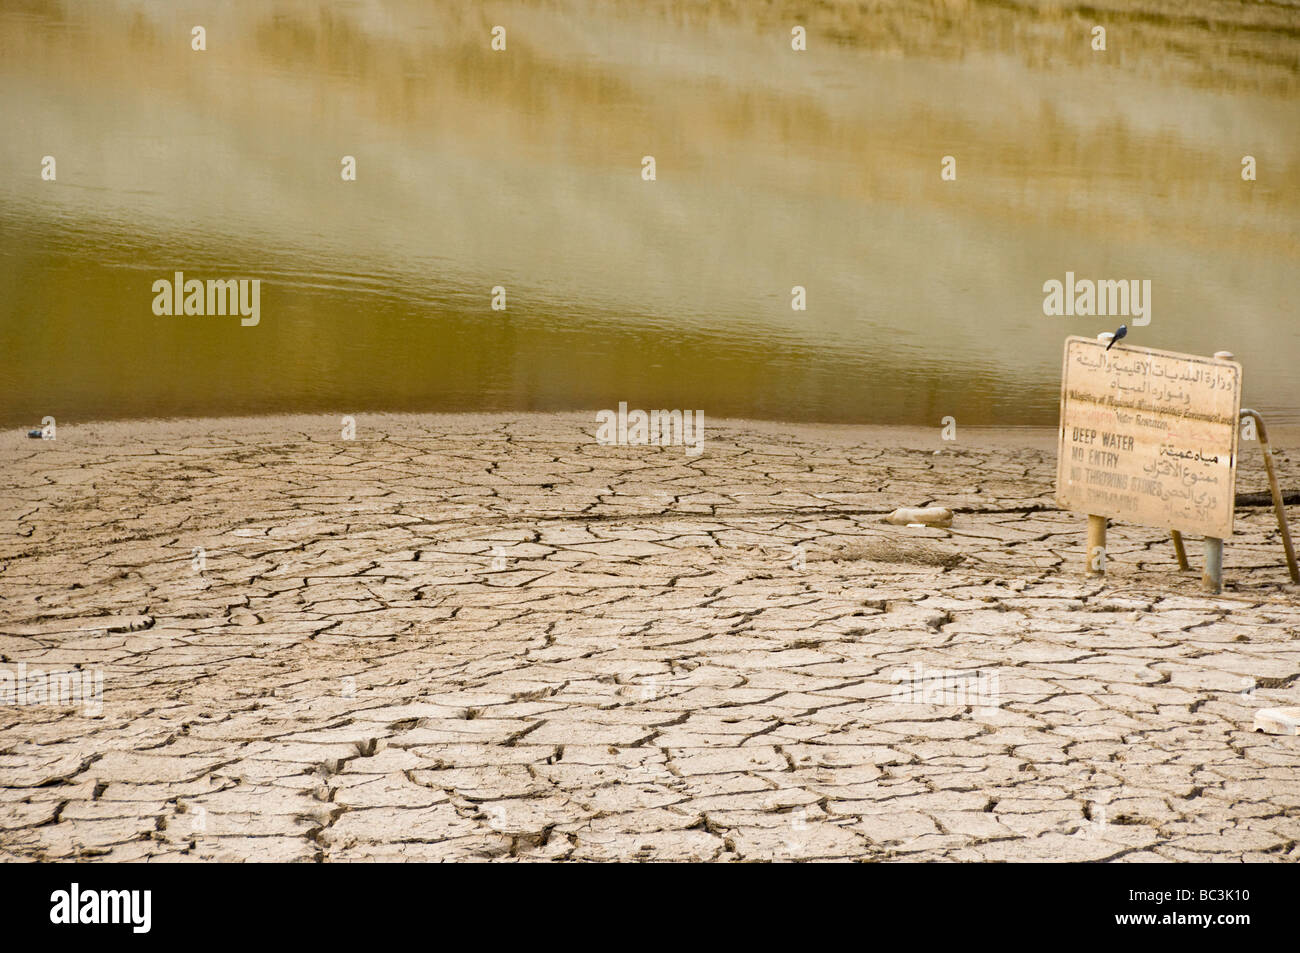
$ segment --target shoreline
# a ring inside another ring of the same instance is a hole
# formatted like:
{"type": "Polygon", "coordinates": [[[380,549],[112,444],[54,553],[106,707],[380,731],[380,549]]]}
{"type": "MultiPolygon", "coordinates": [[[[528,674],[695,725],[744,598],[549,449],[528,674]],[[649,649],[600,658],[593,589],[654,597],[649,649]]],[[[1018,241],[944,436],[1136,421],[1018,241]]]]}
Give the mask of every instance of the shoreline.
{"type": "MultiPolygon", "coordinates": [[[[186,436],[197,430],[238,431],[261,427],[293,429],[306,424],[318,425],[324,431],[345,416],[398,426],[431,422],[456,422],[477,423],[535,419],[540,420],[587,422],[594,433],[600,409],[553,411],[401,412],[357,412],[350,415],[316,412],[259,414],[157,416],[80,420],[57,424],[60,429],[124,431],[147,426],[167,435],[186,436]]],[[[954,444],[939,437],[942,425],[885,424],[728,417],[713,417],[705,413],[706,427],[719,426],[727,430],[751,429],[762,432],[785,431],[833,434],[851,432],[870,437],[901,434],[918,442],[928,440],[941,447],[954,444]]],[[[959,433],[974,435],[980,445],[1002,445],[1022,439],[1025,446],[1054,447],[1058,426],[1006,424],[958,425],[959,433]]],[[[1266,422],[1274,449],[1300,443],[1300,424],[1266,422]]],[[[35,418],[30,424],[15,424],[0,431],[0,442],[40,426],[35,418]]]]}
{"type": "MultiPolygon", "coordinates": [[[[168,434],[180,435],[198,428],[209,430],[245,430],[259,426],[285,428],[300,427],[304,424],[319,425],[322,429],[346,416],[399,426],[432,422],[467,423],[502,422],[514,420],[589,421],[593,432],[601,409],[587,410],[539,411],[412,412],[356,412],[348,415],[322,412],[208,415],[156,416],[79,420],[58,424],[59,428],[127,430],[140,427],[155,427],[168,434]]],[[[767,429],[779,428],[829,432],[860,431],[866,434],[905,433],[919,438],[930,434],[937,440],[941,425],[929,426],[727,417],[714,417],[704,413],[707,426],[718,425],[730,430],[749,428],[767,429]]],[[[961,429],[982,435],[1013,434],[1056,434],[1056,426],[1024,425],[972,425],[961,429]]],[[[13,436],[13,432],[39,428],[39,421],[29,425],[15,424],[0,432],[0,439],[13,436]]],[[[1295,430],[1300,437],[1300,424],[1295,430]]]]}

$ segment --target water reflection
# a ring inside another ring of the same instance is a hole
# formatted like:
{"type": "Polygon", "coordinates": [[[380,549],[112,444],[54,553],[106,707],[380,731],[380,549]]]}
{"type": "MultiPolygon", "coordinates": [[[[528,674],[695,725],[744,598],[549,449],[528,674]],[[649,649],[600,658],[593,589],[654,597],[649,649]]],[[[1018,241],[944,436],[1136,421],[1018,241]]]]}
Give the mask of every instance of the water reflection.
{"type": "Polygon", "coordinates": [[[1151,279],[1154,317],[1130,342],[1207,353],[1229,347],[1246,366],[1246,399],[1273,419],[1300,420],[1300,330],[1290,308],[1300,288],[1297,179],[1300,28],[1286,7],[1151,2],[1107,15],[1108,53],[1090,51],[1091,13],[974,3],[899,3],[886,12],[839,5],[656,2],[624,7],[563,0],[478,7],[457,3],[83,4],[26,3],[0,11],[0,376],[3,424],[146,415],[384,410],[561,409],[631,406],[700,407],[710,415],[891,423],[1054,424],[1064,335],[1097,332],[1114,320],[1044,317],[1042,283],[1072,270],[1082,277],[1151,279]],[[198,278],[262,277],[262,323],[242,329],[237,318],[153,316],[151,282],[179,270],[198,278]],[[793,22],[808,25],[808,53],[789,50],[793,22]],[[492,24],[508,26],[507,52],[487,49],[492,24]],[[40,181],[40,156],[57,157],[58,181],[40,181]],[[357,156],[358,181],[340,180],[341,156],[357,156]],[[941,156],[957,157],[957,181],[940,181],[941,156]],[[1240,158],[1257,158],[1259,181],[1241,181],[1240,158]],[[808,288],[808,311],[791,311],[792,286],[808,288]],[[189,49],[193,24],[206,26],[208,50],[189,49]],[[657,182],[639,178],[644,154],[657,157],[657,182]],[[508,311],[488,307],[495,285],[507,287],[508,311]]]}

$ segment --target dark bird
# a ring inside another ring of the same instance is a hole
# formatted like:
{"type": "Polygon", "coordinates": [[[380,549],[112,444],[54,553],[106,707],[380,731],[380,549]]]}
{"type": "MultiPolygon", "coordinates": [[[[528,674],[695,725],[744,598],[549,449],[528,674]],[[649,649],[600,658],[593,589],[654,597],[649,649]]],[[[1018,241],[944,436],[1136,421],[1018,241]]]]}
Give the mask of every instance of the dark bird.
{"type": "Polygon", "coordinates": [[[1125,324],[1121,324],[1106,347],[1107,352],[1114,344],[1127,335],[1127,327],[1125,324]]]}

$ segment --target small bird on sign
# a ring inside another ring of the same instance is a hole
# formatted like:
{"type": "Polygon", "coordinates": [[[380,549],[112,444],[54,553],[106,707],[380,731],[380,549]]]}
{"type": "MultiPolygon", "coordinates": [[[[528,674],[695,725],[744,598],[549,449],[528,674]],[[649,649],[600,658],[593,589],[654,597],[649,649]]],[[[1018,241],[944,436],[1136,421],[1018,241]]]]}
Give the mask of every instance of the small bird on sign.
{"type": "Polygon", "coordinates": [[[1106,347],[1107,352],[1114,344],[1127,335],[1127,327],[1125,324],[1121,324],[1106,347]]]}

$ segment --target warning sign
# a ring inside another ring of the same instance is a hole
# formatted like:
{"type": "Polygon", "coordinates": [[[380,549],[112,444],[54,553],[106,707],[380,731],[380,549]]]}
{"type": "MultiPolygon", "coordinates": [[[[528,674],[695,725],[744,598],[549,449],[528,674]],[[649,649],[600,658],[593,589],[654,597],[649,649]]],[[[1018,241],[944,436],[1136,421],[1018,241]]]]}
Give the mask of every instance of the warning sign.
{"type": "Polygon", "coordinates": [[[1063,509],[1225,539],[1232,533],[1242,366],[1235,362],[1144,348],[1115,346],[1110,350],[1094,339],[1071,337],[1066,340],[1063,370],[1056,500],[1063,509]]]}

